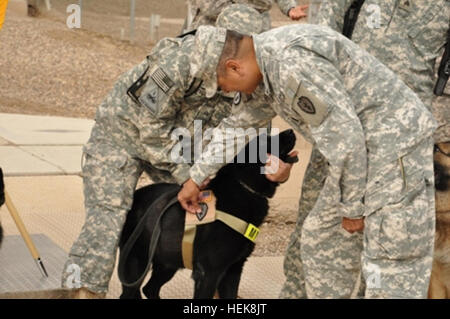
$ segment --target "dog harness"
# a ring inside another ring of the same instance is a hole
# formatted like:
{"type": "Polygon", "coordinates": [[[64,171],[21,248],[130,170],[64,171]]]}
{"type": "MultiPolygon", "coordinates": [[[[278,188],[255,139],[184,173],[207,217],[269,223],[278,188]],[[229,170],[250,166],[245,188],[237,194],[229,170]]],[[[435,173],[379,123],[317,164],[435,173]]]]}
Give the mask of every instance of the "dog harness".
{"type": "Polygon", "coordinates": [[[186,212],[185,227],[184,235],[182,241],[182,255],[184,267],[189,269],[193,269],[193,247],[197,226],[218,221],[222,222],[251,241],[254,242],[260,231],[258,227],[237,217],[222,211],[216,209],[216,198],[211,190],[205,190],[200,193],[200,199],[199,204],[202,209],[201,213],[193,214],[186,212]]]}
{"type": "MultiPolygon", "coordinates": [[[[124,286],[129,287],[134,287],[140,285],[151,268],[153,259],[161,232],[161,220],[167,210],[173,205],[178,204],[177,194],[181,188],[179,186],[171,191],[163,194],[154,201],[147,209],[121,250],[119,261],[118,272],[119,279],[124,286]],[[132,249],[143,231],[147,225],[149,217],[155,215],[155,222],[148,250],[148,259],[143,272],[132,279],[126,270],[126,265],[132,249]]],[[[212,191],[203,191],[201,194],[201,202],[202,212],[197,214],[186,213],[186,218],[185,231],[182,242],[182,254],[184,266],[189,269],[193,268],[192,260],[193,252],[193,245],[197,226],[203,224],[217,221],[221,221],[253,242],[259,233],[259,229],[255,226],[227,213],[215,209],[216,199],[212,191]]]]}

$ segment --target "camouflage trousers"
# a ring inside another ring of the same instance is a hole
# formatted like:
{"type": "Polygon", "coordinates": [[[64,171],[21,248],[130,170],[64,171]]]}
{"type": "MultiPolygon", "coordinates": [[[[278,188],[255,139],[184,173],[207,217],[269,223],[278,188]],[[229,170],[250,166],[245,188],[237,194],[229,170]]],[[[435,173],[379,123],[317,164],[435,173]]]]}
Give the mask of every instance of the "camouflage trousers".
{"type": "Polygon", "coordinates": [[[139,178],[144,170],[150,170],[153,182],[172,181],[168,172],[160,172],[146,164],[141,160],[132,157],[118,147],[106,144],[97,144],[94,149],[85,149],[85,160],[82,168],[86,215],[86,219],[79,236],[72,246],[62,274],[62,286],[68,288],[75,288],[84,287],[96,293],[106,293],[114,269],[120,236],[128,212],[131,208],[135,189],[139,178]],[[78,270],[79,278],[74,278],[75,266],[78,270]]]}
{"type": "Polygon", "coordinates": [[[433,115],[436,120],[438,124],[438,127],[434,135],[435,144],[439,143],[450,142],[450,91],[450,84],[448,84],[446,94],[439,97],[435,96],[433,102],[432,106],[433,115]]]}
{"type": "MultiPolygon", "coordinates": [[[[432,151],[432,141],[428,138],[402,157],[383,165],[381,183],[388,183],[390,187],[380,187],[378,205],[374,205],[366,213],[364,234],[349,234],[341,226],[342,219],[334,207],[337,200],[339,200],[337,183],[333,183],[327,176],[327,163],[317,150],[313,150],[310,164],[306,173],[300,202],[298,222],[287,251],[284,266],[286,281],[280,294],[280,298],[348,298],[353,294],[359,275],[363,275],[359,289],[359,296],[364,295],[368,298],[422,298],[426,297],[431,270],[434,236],[434,224],[435,220],[432,151]]],[[[372,198],[378,198],[375,191],[372,198]]]]}

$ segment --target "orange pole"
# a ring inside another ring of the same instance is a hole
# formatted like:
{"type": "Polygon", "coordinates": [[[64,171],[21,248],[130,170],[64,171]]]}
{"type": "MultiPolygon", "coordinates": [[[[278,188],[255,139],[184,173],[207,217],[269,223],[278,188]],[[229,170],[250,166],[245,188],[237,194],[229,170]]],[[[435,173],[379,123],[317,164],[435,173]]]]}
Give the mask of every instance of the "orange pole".
{"type": "Polygon", "coordinates": [[[20,217],[16,208],[13,204],[10,197],[6,191],[4,192],[5,198],[5,203],[21,235],[32,256],[35,260],[38,267],[44,277],[49,277],[44,266],[41,259],[37,249],[34,244],[21,218],[20,217]]]}
{"type": "Polygon", "coordinates": [[[9,0],[0,0],[0,29],[2,28],[4,21],[7,7],[8,1],[9,0]]]}

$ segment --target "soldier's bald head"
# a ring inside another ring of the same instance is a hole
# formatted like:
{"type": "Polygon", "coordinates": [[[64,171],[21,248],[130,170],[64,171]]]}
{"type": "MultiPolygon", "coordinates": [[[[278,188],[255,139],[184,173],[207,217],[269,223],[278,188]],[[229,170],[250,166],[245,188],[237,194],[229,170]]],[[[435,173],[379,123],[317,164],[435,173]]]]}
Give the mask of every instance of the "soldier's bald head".
{"type": "Polygon", "coordinates": [[[241,47],[241,43],[245,36],[238,32],[231,30],[227,30],[226,36],[226,40],[223,49],[222,54],[221,54],[217,68],[217,74],[220,76],[225,75],[226,71],[226,61],[233,59],[239,59],[243,54],[241,47]]]}
{"type": "Polygon", "coordinates": [[[262,75],[256,60],[252,37],[234,31],[228,30],[226,32],[225,42],[217,66],[216,70],[218,86],[225,92],[229,92],[238,91],[250,94],[254,91],[262,79],[262,75]]]}

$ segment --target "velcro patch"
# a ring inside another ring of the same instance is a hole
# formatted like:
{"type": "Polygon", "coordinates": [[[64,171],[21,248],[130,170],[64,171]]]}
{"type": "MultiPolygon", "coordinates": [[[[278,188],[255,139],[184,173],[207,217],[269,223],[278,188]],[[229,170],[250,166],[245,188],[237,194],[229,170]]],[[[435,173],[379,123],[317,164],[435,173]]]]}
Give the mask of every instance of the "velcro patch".
{"type": "Polygon", "coordinates": [[[174,86],[174,83],[168,76],[161,68],[158,67],[153,70],[152,71],[150,76],[165,94],[166,93],[174,86]]]}
{"type": "Polygon", "coordinates": [[[138,99],[140,103],[149,109],[151,113],[155,116],[159,113],[162,99],[166,96],[164,92],[163,93],[157,84],[150,79],[142,90],[138,99]]]}
{"type": "Polygon", "coordinates": [[[200,199],[199,204],[202,209],[202,212],[195,214],[190,213],[186,212],[185,226],[196,225],[204,224],[214,222],[216,219],[216,199],[211,190],[205,190],[200,193],[200,199]]]}
{"type": "Polygon", "coordinates": [[[292,110],[296,113],[302,118],[304,122],[314,127],[316,127],[320,125],[328,114],[328,108],[326,104],[318,98],[312,93],[303,86],[305,85],[299,84],[297,92],[291,102],[291,106],[292,110]]]}

